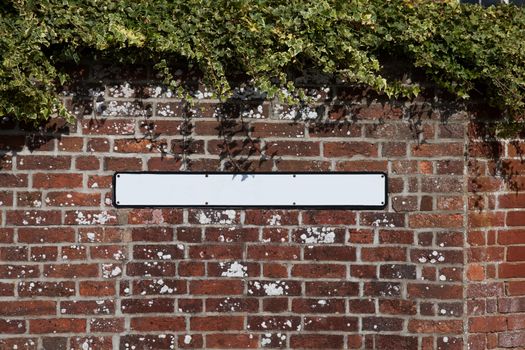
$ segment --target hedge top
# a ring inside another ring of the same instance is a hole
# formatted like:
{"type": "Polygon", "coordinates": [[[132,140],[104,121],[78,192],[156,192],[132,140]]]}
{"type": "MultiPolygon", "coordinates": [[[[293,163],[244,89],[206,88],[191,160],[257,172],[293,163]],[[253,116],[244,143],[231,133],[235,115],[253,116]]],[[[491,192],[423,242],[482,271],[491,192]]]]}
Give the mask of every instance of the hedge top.
{"type": "Polygon", "coordinates": [[[519,123],[525,109],[525,9],[510,5],[485,7],[474,5],[461,5],[454,1],[439,2],[423,0],[213,0],[140,0],[9,0],[0,3],[0,116],[13,116],[24,121],[42,122],[53,115],[69,115],[60,100],[58,91],[69,79],[64,67],[87,58],[111,58],[125,63],[135,59],[152,63],[172,89],[184,95],[184,88],[173,74],[172,62],[183,61],[199,70],[205,82],[221,100],[231,94],[229,79],[233,74],[241,73],[268,96],[283,95],[282,88],[295,91],[299,99],[302,92],[294,87],[292,73],[310,68],[349,83],[367,86],[391,96],[414,96],[420,92],[419,84],[384,73],[383,64],[394,58],[403,60],[407,70],[420,69],[428,79],[461,99],[468,99],[474,94],[479,94],[497,107],[515,123],[519,123]]]}

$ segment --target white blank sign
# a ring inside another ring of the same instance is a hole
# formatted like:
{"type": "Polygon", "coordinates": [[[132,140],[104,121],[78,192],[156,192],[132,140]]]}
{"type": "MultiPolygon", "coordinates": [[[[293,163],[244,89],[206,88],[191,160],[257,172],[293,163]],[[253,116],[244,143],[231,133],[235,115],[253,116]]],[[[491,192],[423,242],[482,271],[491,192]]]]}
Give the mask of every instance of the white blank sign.
{"type": "Polygon", "coordinates": [[[369,209],[370,208],[383,208],[387,200],[386,175],[382,173],[253,173],[242,174],[221,173],[116,173],[114,179],[114,202],[117,207],[340,207],[369,209]]]}

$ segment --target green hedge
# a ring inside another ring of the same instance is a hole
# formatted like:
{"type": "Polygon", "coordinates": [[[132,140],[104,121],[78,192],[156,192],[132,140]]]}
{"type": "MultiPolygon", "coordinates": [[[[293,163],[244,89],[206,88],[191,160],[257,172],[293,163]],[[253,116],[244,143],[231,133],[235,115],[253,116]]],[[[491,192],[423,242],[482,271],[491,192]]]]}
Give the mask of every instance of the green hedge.
{"type": "Polygon", "coordinates": [[[456,1],[390,0],[168,0],[5,0],[0,5],[0,116],[12,115],[25,121],[40,122],[57,113],[67,116],[67,111],[63,108],[56,91],[70,79],[63,68],[66,63],[77,63],[84,59],[105,58],[125,62],[135,59],[152,63],[174,90],[184,95],[184,89],[172,75],[172,62],[182,60],[202,72],[204,81],[223,100],[231,94],[229,77],[240,72],[270,97],[281,94],[283,87],[293,91],[292,73],[313,69],[352,83],[367,86],[391,96],[413,96],[419,93],[420,85],[384,73],[383,64],[394,59],[402,61],[407,71],[419,70],[425,73],[426,78],[464,100],[476,94],[486,99],[514,121],[519,122],[525,108],[525,9],[509,5],[485,8],[475,5],[458,5],[456,1]]]}

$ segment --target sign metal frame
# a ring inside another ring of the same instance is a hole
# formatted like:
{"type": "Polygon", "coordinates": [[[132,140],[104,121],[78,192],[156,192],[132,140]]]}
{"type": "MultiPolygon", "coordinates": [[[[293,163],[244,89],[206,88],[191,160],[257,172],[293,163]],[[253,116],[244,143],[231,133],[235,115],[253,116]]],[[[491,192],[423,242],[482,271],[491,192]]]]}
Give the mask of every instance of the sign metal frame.
{"type": "Polygon", "coordinates": [[[243,173],[235,172],[205,171],[185,172],[161,171],[157,172],[145,171],[134,172],[123,171],[114,173],[112,183],[113,205],[117,208],[200,208],[223,209],[241,209],[250,208],[273,209],[337,209],[368,210],[382,210],[387,206],[388,200],[388,177],[386,173],[382,172],[324,172],[249,172],[243,173]],[[333,175],[339,174],[346,175],[380,175],[384,180],[384,199],[380,205],[230,205],[210,205],[206,204],[200,205],[128,205],[119,203],[117,196],[117,180],[121,174],[147,174],[152,175],[159,174],[179,175],[177,174],[190,175],[240,175],[238,176],[248,175],[333,175]]]}

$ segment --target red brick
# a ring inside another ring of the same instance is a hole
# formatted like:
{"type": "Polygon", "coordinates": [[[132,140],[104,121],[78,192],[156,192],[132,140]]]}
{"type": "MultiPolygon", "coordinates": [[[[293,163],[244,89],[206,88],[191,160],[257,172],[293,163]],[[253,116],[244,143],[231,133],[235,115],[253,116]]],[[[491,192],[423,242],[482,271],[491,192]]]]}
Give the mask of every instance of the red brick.
{"type": "Polygon", "coordinates": [[[90,321],[90,328],[91,332],[104,332],[119,333],[124,331],[124,318],[92,318],[90,321]]]}
{"type": "Polygon", "coordinates": [[[411,319],[408,324],[408,330],[412,333],[453,333],[458,334],[462,333],[463,329],[463,320],[425,320],[411,319]]]}
{"type": "MultiPolygon", "coordinates": [[[[357,105],[353,106],[352,112],[358,119],[369,120],[367,119],[378,120],[382,120],[401,119],[403,115],[403,108],[399,106],[391,104],[383,103],[371,103],[369,104],[361,105],[357,105]]],[[[338,92],[338,94],[342,94],[341,88],[338,92]]],[[[345,98],[340,96],[339,98],[345,98]]]]}
{"type": "Polygon", "coordinates": [[[409,216],[409,226],[412,228],[432,228],[436,227],[447,228],[458,228],[463,226],[463,215],[457,214],[413,214],[409,216]]]}
{"type": "Polygon", "coordinates": [[[82,209],[78,210],[65,211],[64,225],[92,225],[96,226],[107,225],[115,225],[117,222],[117,211],[113,210],[85,210],[82,209]]]}
{"type": "Polygon", "coordinates": [[[48,265],[44,265],[43,273],[44,277],[55,278],[71,278],[94,277],[98,276],[98,264],[50,264],[48,265]]]}
{"type": "Polygon", "coordinates": [[[16,175],[12,174],[7,174],[3,173],[5,174],[0,174],[0,187],[26,187],[28,182],[28,180],[27,175],[20,174],[16,175]]]}
{"type": "Polygon", "coordinates": [[[115,281],[79,281],[79,294],[82,296],[101,296],[99,297],[107,296],[111,296],[115,295],[116,291],[115,286],[115,281]]]}
{"type": "Polygon", "coordinates": [[[177,332],[185,330],[185,321],[184,317],[133,317],[130,322],[130,326],[131,330],[143,332],[154,332],[159,331],[177,332]]]}
{"type": "Polygon", "coordinates": [[[128,213],[128,223],[135,225],[148,225],[177,224],[182,223],[182,211],[175,209],[134,209],[128,213]]]}
{"type": "Polygon", "coordinates": [[[201,262],[189,261],[182,261],[179,263],[178,270],[178,274],[181,276],[187,277],[194,276],[204,276],[205,274],[205,263],[201,262]]]}
{"type": "Polygon", "coordinates": [[[376,335],[376,350],[390,350],[395,349],[414,350],[418,349],[418,338],[411,336],[386,335],[376,335]]]}
{"type": "Polygon", "coordinates": [[[93,156],[79,156],[81,157],[76,157],[75,162],[75,169],[80,170],[86,171],[91,170],[99,170],[100,166],[100,161],[97,157],[93,156]]]}
{"type": "Polygon", "coordinates": [[[329,316],[327,317],[306,317],[304,321],[306,331],[335,331],[354,332],[358,331],[358,317],[334,316],[329,316]]]}
{"type": "Polygon", "coordinates": [[[276,294],[283,295],[301,295],[302,288],[300,281],[284,280],[271,281],[267,280],[250,280],[248,283],[248,295],[261,297],[268,296],[272,296],[272,291],[276,294]]]}
{"type": "Polygon", "coordinates": [[[75,283],[71,281],[53,282],[35,281],[29,281],[25,282],[20,282],[18,285],[18,295],[22,297],[35,297],[39,296],[50,297],[66,297],[75,295],[75,283]]]}
{"type": "Polygon", "coordinates": [[[252,336],[245,334],[206,334],[206,343],[208,348],[218,348],[239,349],[258,348],[259,344],[258,337],[252,336]]]}
{"type": "Polygon", "coordinates": [[[499,264],[499,277],[502,278],[516,278],[525,277],[525,263],[512,263],[514,264],[506,263],[503,263],[499,264]]]}
{"type": "Polygon", "coordinates": [[[6,220],[7,224],[21,226],[42,226],[57,225],[61,224],[61,213],[57,211],[31,210],[18,210],[14,211],[7,211],[6,216],[6,220]]]}
{"type": "Polygon", "coordinates": [[[372,316],[374,317],[364,317],[362,321],[362,329],[366,331],[375,331],[379,332],[388,331],[401,331],[403,327],[403,319],[390,317],[378,317],[372,316]]]}
{"type": "Polygon", "coordinates": [[[270,298],[266,299],[263,299],[263,311],[274,313],[280,313],[285,312],[289,310],[288,303],[288,299],[286,298],[270,298]]]}
{"type": "Polygon", "coordinates": [[[378,157],[378,148],[377,144],[370,143],[366,142],[359,142],[355,141],[353,142],[325,142],[323,147],[323,153],[325,157],[333,158],[338,157],[351,158],[356,156],[369,157],[378,157]]]}
{"type": "Polygon", "coordinates": [[[142,169],[142,161],[140,158],[126,157],[128,158],[120,157],[104,158],[104,170],[115,171],[137,171],[142,169]]]}
{"type": "Polygon", "coordinates": [[[26,324],[24,320],[0,320],[0,333],[5,335],[10,334],[18,334],[25,333],[26,331],[26,324]]]}
{"type": "Polygon", "coordinates": [[[240,316],[207,316],[203,317],[192,317],[190,320],[190,329],[196,331],[227,331],[242,330],[244,327],[244,317],[240,316]]]}
{"type": "Polygon", "coordinates": [[[507,325],[509,330],[525,329],[525,317],[522,315],[509,315],[507,318],[507,325]]]}
{"type": "Polygon", "coordinates": [[[263,260],[270,260],[274,261],[283,260],[299,260],[300,256],[300,247],[284,246],[271,246],[267,245],[263,246],[254,246],[248,246],[248,258],[252,259],[263,260]]]}
{"type": "Polygon", "coordinates": [[[113,151],[117,153],[160,153],[161,150],[167,149],[167,143],[165,139],[157,139],[153,140],[147,139],[138,139],[118,139],[114,140],[114,146],[113,151]]]}
{"type": "Polygon", "coordinates": [[[468,216],[469,222],[469,226],[474,228],[481,227],[493,227],[504,226],[505,218],[505,212],[496,212],[474,213],[470,212],[468,216]]]}
{"type": "Polygon", "coordinates": [[[364,171],[373,172],[371,171],[382,172],[386,172],[388,167],[388,162],[380,160],[376,161],[371,161],[365,160],[367,161],[341,161],[337,162],[336,166],[336,170],[341,171],[353,171],[357,172],[364,171]]]}
{"type": "Polygon", "coordinates": [[[242,294],[243,292],[243,285],[242,281],[213,280],[194,280],[190,282],[190,293],[197,295],[219,295],[242,294]]]}
{"type": "Polygon", "coordinates": [[[439,285],[420,283],[419,284],[413,283],[409,283],[408,286],[408,296],[411,298],[424,298],[447,299],[462,299],[463,288],[459,285],[453,285],[445,284],[439,285]]]}
{"type": "Polygon", "coordinates": [[[28,259],[28,248],[20,246],[9,246],[7,247],[0,247],[0,261],[27,261],[28,259]]]}
{"type": "Polygon", "coordinates": [[[247,322],[249,329],[255,331],[280,330],[289,331],[293,331],[297,330],[301,323],[300,317],[296,316],[275,316],[249,316],[247,322]]]}
{"type": "Polygon", "coordinates": [[[265,154],[270,157],[289,156],[305,157],[312,156],[320,156],[320,143],[318,142],[285,141],[272,141],[270,142],[266,142],[265,154]]]}
{"type": "Polygon", "coordinates": [[[63,137],[58,140],[58,151],[67,152],[81,152],[83,147],[83,138],[79,137],[63,137]]]}
{"type": "Polygon", "coordinates": [[[9,191],[0,191],[0,206],[7,207],[11,206],[13,205],[13,201],[14,195],[13,197],[13,192],[9,191]]]}
{"type": "Polygon", "coordinates": [[[127,260],[127,247],[123,246],[115,245],[107,246],[109,245],[103,245],[99,246],[90,246],[90,257],[95,259],[112,260],[127,260]]]}
{"type": "Polygon", "coordinates": [[[37,319],[29,321],[30,327],[30,332],[35,334],[50,333],[54,334],[57,333],[84,333],[86,330],[86,319],[81,319],[63,318],[61,319],[37,319]]]}
{"type": "MultiPolygon", "coordinates": [[[[156,134],[167,135],[180,135],[181,131],[182,121],[168,120],[156,120],[149,123],[141,123],[140,128],[141,133],[150,133],[152,132],[156,134]]],[[[164,103],[157,103],[157,110],[164,105],[164,103]]]]}
{"type": "Polygon", "coordinates": [[[60,206],[58,207],[66,206],[70,206],[74,207],[81,206],[99,206],[101,198],[99,193],[90,193],[68,192],[49,192],[45,200],[47,206],[60,206]]]}
{"type": "Polygon", "coordinates": [[[498,243],[502,245],[506,245],[525,244],[525,230],[519,229],[513,229],[509,230],[498,230],[498,243]]]}
{"type": "Polygon", "coordinates": [[[88,180],[87,187],[91,189],[92,188],[99,188],[104,189],[111,188],[112,186],[112,176],[108,176],[90,175],[89,177],[88,175],[88,180]]]}
{"type": "Polygon", "coordinates": [[[182,245],[169,245],[165,244],[163,245],[135,245],[133,248],[133,258],[140,260],[167,260],[184,259],[184,249],[182,245]]]}
{"type": "Polygon", "coordinates": [[[241,259],[243,254],[242,246],[238,245],[226,245],[207,245],[191,246],[189,252],[189,257],[193,259],[227,259],[231,260],[236,259],[241,259]]]}
{"type": "Polygon", "coordinates": [[[92,119],[82,120],[82,133],[85,135],[130,135],[134,134],[135,130],[135,119],[116,119],[112,120],[108,119],[96,120],[92,119]]]}
{"type": "Polygon", "coordinates": [[[109,152],[110,148],[109,140],[106,138],[99,137],[101,138],[91,138],[87,140],[87,147],[86,147],[88,152],[109,152]]]}
{"type": "Polygon", "coordinates": [[[30,155],[26,156],[17,156],[17,169],[22,170],[61,170],[70,169],[71,165],[71,157],[67,156],[45,156],[30,155]]]}
{"type": "Polygon", "coordinates": [[[335,335],[313,334],[299,334],[297,335],[292,335],[290,338],[290,343],[291,347],[295,348],[316,349],[340,349],[344,348],[344,342],[343,335],[335,335]]]}
{"type": "Polygon", "coordinates": [[[142,279],[133,281],[133,295],[159,295],[164,294],[168,295],[177,294],[186,294],[187,287],[187,283],[185,280],[177,279],[172,279],[152,280],[142,279]]]}
{"type": "Polygon", "coordinates": [[[498,345],[502,347],[509,348],[521,348],[525,347],[525,334],[522,330],[518,332],[499,333],[498,338],[498,345]]]}
{"type": "Polygon", "coordinates": [[[500,316],[484,316],[482,317],[473,317],[469,318],[469,331],[473,333],[482,332],[486,333],[491,332],[496,332],[503,331],[507,330],[506,317],[500,316]]]}
{"type": "Polygon", "coordinates": [[[0,243],[10,243],[14,242],[14,229],[12,228],[0,228],[0,243]]]}
{"type": "Polygon", "coordinates": [[[356,261],[356,250],[354,247],[340,246],[306,246],[304,254],[304,260],[317,260],[319,261],[324,260],[351,261],[356,261]]]}
{"type": "Polygon", "coordinates": [[[296,313],[327,313],[331,314],[338,313],[344,313],[345,309],[345,304],[344,300],[340,299],[327,299],[329,300],[321,299],[293,299],[292,304],[292,311],[296,313]]]}
{"type": "Polygon", "coordinates": [[[37,265],[0,265],[0,278],[5,279],[10,279],[17,278],[15,279],[28,278],[34,278],[39,276],[40,272],[40,267],[37,265]]]}
{"type": "Polygon", "coordinates": [[[362,126],[358,124],[353,124],[342,122],[325,122],[327,121],[316,124],[311,124],[308,126],[309,130],[309,137],[314,138],[323,138],[342,137],[346,138],[359,137],[363,134],[361,133],[362,126]]]}
{"type": "Polygon", "coordinates": [[[176,264],[173,262],[160,261],[158,262],[131,262],[127,264],[126,269],[126,274],[129,276],[149,276],[164,277],[175,276],[176,270],[176,264]]]}
{"type": "Polygon", "coordinates": [[[147,167],[149,171],[179,171],[182,165],[181,159],[177,158],[172,158],[166,157],[160,158],[150,158],[147,163],[147,167]]]}
{"type": "Polygon", "coordinates": [[[356,222],[356,217],[355,212],[339,210],[338,211],[322,210],[309,210],[302,213],[303,224],[314,225],[354,225],[356,222]]]}
{"type": "Polygon", "coordinates": [[[233,210],[220,210],[208,209],[204,210],[190,209],[188,216],[188,220],[190,224],[217,225],[229,225],[238,223],[240,219],[240,213],[233,210]]]}
{"type": "Polygon", "coordinates": [[[173,237],[173,229],[168,227],[143,227],[139,228],[132,228],[132,241],[148,241],[153,242],[172,241],[173,237]]]}
{"type": "Polygon", "coordinates": [[[283,122],[275,123],[259,122],[255,122],[251,124],[252,129],[251,132],[252,137],[260,138],[273,137],[284,137],[296,139],[299,138],[303,138],[305,135],[305,128],[304,124],[300,123],[281,123],[283,122]]]}
{"type": "Polygon", "coordinates": [[[328,264],[322,264],[308,265],[295,265],[292,267],[291,274],[293,277],[316,278],[345,278],[346,274],[346,266],[342,265],[328,264]]]}
{"type": "Polygon", "coordinates": [[[174,313],[174,300],[165,298],[158,298],[156,299],[125,299],[121,300],[121,307],[122,313],[126,314],[145,313],[174,313]]]}
{"type": "Polygon", "coordinates": [[[393,300],[388,299],[384,300],[379,300],[379,311],[384,314],[414,315],[417,313],[417,306],[415,301],[409,300],[393,300]]]}
{"type": "Polygon", "coordinates": [[[33,175],[33,187],[36,188],[78,188],[82,187],[82,174],[77,174],[73,173],[69,174],[54,174],[37,173],[33,175]]]}
{"type": "Polygon", "coordinates": [[[96,300],[73,300],[71,301],[61,301],[60,306],[61,314],[68,314],[91,315],[109,315],[115,313],[115,306],[113,300],[106,300],[100,301],[96,300]]]}
{"type": "MultiPolygon", "coordinates": [[[[205,241],[216,242],[237,243],[242,242],[254,242],[259,240],[259,228],[227,227],[207,227],[205,231],[205,241]]],[[[197,233],[195,229],[187,235],[193,236],[193,241],[197,240],[198,242],[200,239],[200,228],[197,233]]],[[[177,233],[179,240],[181,240],[181,236],[180,232],[177,233]]]]}
{"type": "Polygon", "coordinates": [[[252,225],[267,225],[271,226],[292,225],[298,225],[298,211],[280,210],[246,210],[245,219],[245,224],[252,225]]]}
{"type": "MultiPolygon", "coordinates": [[[[331,166],[330,162],[324,161],[319,161],[293,160],[289,160],[275,159],[275,165],[279,171],[288,172],[305,172],[328,171],[331,166]]],[[[263,162],[259,169],[254,169],[254,171],[272,171],[272,163],[267,161],[263,162]]]]}
{"type": "Polygon", "coordinates": [[[406,261],[406,249],[402,248],[390,247],[377,247],[375,248],[362,248],[361,253],[361,257],[363,261],[406,261]]]}
{"type": "MultiPolygon", "coordinates": [[[[226,156],[230,155],[233,156],[260,156],[262,149],[259,140],[252,140],[249,142],[246,140],[207,140],[207,149],[209,154],[226,156]]],[[[193,153],[204,153],[204,141],[197,143],[194,141],[190,144],[190,148],[189,152],[193,153]]],[[[178,150],[174,153],[183,153],[183,143],[180,141],[172,145],[178,150]]]]}
{"type": "Polygon", "coordinates": [[[463,156],[464,150],[464,143],[460,142],[452,142],[448,143],[425,143],[412,146],[411,150],[411,154],[415,157],[423,157],[427,158],[432,157],[458,157],[463,156]]]}
{"type": "Polygon", "coordinates": [[[507,253],[506,257],[507,261],[511,262],[516,261],[525,261],[525,246],[510,246],[508,247],[507,248],[507,253]]]}
{"type": "Polygon", "coordinates": [[[18,207],[28,207],[41,208],[42,206],[42,194],[41,192],[33,191],[25,191],[23,192],[18,192],[16,197],[16,202],[18,207]]]}
{"type": "Polygon", "coordinates": [[[359,284],[356,282],[306,282],[306,289],[305,294],[310,296],[357,296],[359,293],[359,284]]]}
{"type": "MultiPolygon", "coordinates": [[[[217,136],[219,133],[220,128],[221,130],[221,125],[219,121],[205,121],[197,120],[194,125],[193,131],[196,135],[213,136],[217,136]]],[[[247,130],[244,130],[240,136],[247,136],[247,130]]]]}
{"type": "Polygon", "coordinates": [[[508,295],[512,296],[517,295],[525,295],[525,281],[511,281],[507,282],[507,290],[508,295]]]}
{"type": "Polygon", "coordinates": [[[175,335],[171,334],[156,334],[158,335],[150,334],[125,334],[120,336],[120,348],[123,349],[127,346],[124,345],[128,343],[131,350],[131,346],[135,346],[136,348],[141,350],[144,349],[168,349],[176,343],[176,339],[175,335]]]}
{"type": "Polygon", "coordinates": [[[0,301],[0,309],[2,309],[2,313],[3,317],[18,316],[36,316],[55,315],[56,311],[56,302],[52,301],[33,300],[31,301],[0,301]]]}
{"type": "Polygon", "coordinates": [[[29,260],[32,261],[56,261],[58,256],[58,249],[57,247],[47,246],[38,247],[32,246],[34,247],[31,247],[29,260]]]}

